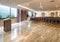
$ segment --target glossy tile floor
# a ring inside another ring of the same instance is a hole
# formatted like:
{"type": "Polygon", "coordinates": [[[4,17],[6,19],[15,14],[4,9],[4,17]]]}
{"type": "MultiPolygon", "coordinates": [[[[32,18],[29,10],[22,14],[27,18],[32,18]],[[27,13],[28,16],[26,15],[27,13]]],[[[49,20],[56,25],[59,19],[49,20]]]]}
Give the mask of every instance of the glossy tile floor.
{"type": "Polygon", "coordinates": [[[52,24],[43,22],[35,21],[37,22],[33,22],[29,21],[31,22],[20,22],[22,23],[12,25],[12,28],[11,32],[4,32],[2,28],[1,30],[0,34],[1,32],[0,37],[0,42],[60,42],[60,24],[52,24]]]}

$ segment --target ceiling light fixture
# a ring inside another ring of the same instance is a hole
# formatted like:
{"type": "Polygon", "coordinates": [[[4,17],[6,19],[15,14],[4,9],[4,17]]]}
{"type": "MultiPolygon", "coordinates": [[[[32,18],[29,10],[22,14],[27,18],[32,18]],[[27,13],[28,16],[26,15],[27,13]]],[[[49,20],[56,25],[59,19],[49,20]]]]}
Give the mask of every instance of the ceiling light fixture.
{"type": "Polygon", "coordinates": [[[57,8],[60,6],[56,5],[57,8]]]}
{"type": "Polygon", "coordinates": [[[43,9],[43,7],[41,3],[40,2],[40,7],[38,8],[43,9]]]}
{"type": "Polygon", "coordinates": [[[16,5],[19,7],[29,10],[34,12],[38,12],[34,10],[27,7],[20,5],[16,5]]]}

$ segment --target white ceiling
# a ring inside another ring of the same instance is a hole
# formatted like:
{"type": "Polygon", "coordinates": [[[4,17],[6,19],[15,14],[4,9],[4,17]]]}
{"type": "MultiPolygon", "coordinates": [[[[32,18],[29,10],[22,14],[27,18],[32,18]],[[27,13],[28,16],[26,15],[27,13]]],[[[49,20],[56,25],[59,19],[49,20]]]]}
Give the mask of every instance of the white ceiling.
{"type": "MultiPolygon", "coordinates": [[[[55,2],[50,2],[50,0],[0,0],[0,4],[11,6],[13,7],[17,7],[18,3],[19,4],[26,7],[33,9],[37,11],[44,10],[59,10],[60,8],[60,0],[55,0],[55,2]]],[[[19,8],[19,7],[18,6],[18,8],[19,8]]]]}

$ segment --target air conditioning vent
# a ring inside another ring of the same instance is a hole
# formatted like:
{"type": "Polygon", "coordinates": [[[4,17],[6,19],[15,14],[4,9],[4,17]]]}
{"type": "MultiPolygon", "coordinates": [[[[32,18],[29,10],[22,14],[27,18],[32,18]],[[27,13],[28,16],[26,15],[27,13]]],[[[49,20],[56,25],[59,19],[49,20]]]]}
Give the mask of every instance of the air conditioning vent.
{"type": "Polygon", "coordinates": [[[55,0],[48,0],[51,2],[55,2],[55,0]]]}

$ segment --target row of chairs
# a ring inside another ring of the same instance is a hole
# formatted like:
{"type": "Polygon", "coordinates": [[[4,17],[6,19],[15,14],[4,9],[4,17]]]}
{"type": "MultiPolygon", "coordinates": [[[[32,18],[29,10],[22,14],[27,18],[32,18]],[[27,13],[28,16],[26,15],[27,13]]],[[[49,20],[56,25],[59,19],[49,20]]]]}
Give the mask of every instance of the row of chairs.
{"type": "Polygon", "coordinates": [[[41,20],[41,18],[30,18],[30,20],[36,21],[41,20]]]}
{"type": "Polygon", "coordinates": [[[60,20],[58,19],[48,18],[44,18],[43,22],[44,20],[44,22],[55,23],[60,23],[60,20]]]}
{"type": "Polygon", "coordinates": [[[42,21],[50,23],[60,23],[60,19],[55,19],[51,17],[49,18],[30,18],[30,20],[37,21],[42,21]]]}

